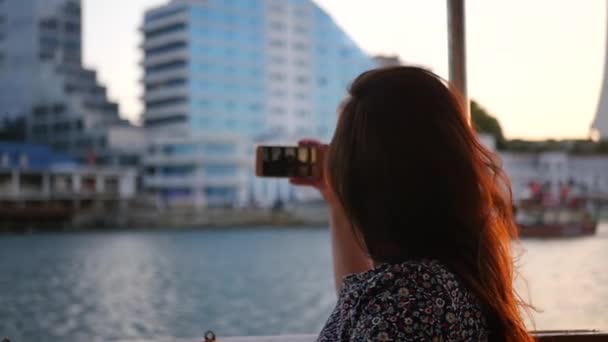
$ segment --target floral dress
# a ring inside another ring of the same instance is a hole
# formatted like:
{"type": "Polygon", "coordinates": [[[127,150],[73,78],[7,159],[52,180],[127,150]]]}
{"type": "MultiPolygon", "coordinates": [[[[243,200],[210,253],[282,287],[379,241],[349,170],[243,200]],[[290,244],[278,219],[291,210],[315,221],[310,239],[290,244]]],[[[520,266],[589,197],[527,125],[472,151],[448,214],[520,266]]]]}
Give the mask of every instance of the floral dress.
{"type": "Polygon", "coordinates": [[[399,264],[383,264],[370,271],[345,277],[343,287],[340,293],[337,305],[317,340],[322,342],[327,341],[487,341],[489,332],[480,304],[473,294],[465,288],[455,275],[437,261],[423,260],[406,262],[399,264]]]}

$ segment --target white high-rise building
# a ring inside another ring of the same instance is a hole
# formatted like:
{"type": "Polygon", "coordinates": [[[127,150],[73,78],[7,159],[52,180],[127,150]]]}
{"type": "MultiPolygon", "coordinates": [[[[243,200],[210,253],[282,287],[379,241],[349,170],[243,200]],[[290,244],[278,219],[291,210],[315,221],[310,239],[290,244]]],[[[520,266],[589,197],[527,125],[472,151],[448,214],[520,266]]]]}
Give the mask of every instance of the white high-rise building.
{"type": "Polygon", "coordinates": [[[270,202],[279,198],[288,201],[298,195],[285,182],[253,180],[254,143],[296,142],[297,137],[310,137],[329,140],[336,122],[336,108],[345,95],[348,84],[360,72],[374,67],[375,63],[343,32],[325,12],[309,0],[173,0],[169,4],[147,11],[143,25],[145,107],[144,120],[149,147],[145,160],[146,168],[144,183],[148,192],[158,195],[165,203],[193,203],[205,206],[246,205],[252,202],[270,202]]]}
{"type": "MultiPolygon", "coordinates": [[[[604,76],[603,83],[596,115],[592,125],[592,131],[595,135],[597,133],[602,140],[608,140],[608,22],[606,26],[607,31],[606,38],[606,50],[604,72],[604,76]]],[[[608,11],[608,5],[607,7],[607,13],[608,11]]]]}

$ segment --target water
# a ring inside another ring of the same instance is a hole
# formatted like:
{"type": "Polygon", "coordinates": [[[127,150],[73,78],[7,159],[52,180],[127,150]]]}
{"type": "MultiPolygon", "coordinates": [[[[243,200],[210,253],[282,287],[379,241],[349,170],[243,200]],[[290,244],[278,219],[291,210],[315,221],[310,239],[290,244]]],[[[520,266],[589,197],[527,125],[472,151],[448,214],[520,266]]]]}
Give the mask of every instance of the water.
{"type": "MultiPolygon", "coordinates": [[[[0,237],[0,335],[10,336],[15,341],[86,341],[147,338],[166,336],[189,338],[202,336],[205,330],[212,329],[221,335],[250,335],[318,332],[332,309],[335,301],[333,290],[328,231],[319,229],[244,229],[237,230],[88,233],[0,237]]],[[[540,329],[579,328],[608,328],[608,225],[603,225],[596,237],[565,240],[525,241],[518,250],[524,253],[519,262],[533,303],[544,312],[535,314],[536,327],[540,329]]]]}

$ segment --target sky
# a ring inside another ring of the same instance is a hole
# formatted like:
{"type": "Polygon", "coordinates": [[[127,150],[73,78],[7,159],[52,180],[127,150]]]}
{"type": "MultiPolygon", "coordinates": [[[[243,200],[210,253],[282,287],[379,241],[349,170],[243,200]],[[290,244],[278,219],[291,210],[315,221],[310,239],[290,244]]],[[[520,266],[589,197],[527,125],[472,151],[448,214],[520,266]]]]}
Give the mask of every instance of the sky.
{"type": "MultiPolygon", "coordinates": [[[[556,138],[586,138],[597,107],[604,71],[606,32],[606,0],[467,0],[467,33],[469,94],[500,121],[507,137],[533,139],[556,138]]],[[[448,77],[446,0],[315,0],[369,55],[384,54],[397,54],[404,62],[428,67],[443,77],[448,77]]],[[[137,123],[142,111],[141,96],[141,34],[138,30],[146,9],[166,3],[170,0],[83,0],[84,21],[84,64],[98,71],[99,79],[108,87],[111,99],[119,102],[123,116],[137,123]]]]}

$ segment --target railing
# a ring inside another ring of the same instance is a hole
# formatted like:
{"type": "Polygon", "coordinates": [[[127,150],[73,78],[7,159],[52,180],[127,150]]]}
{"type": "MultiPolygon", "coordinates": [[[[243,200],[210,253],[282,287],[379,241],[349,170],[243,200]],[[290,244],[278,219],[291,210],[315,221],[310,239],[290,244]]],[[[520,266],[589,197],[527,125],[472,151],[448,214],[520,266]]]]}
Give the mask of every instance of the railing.
{"type": "MultiPolygon", "coordinates": [[[[317,335],[286,335],[284,336],[269,336],[247,337],[228,337],[224,338],[220,337],[213,339],[200,338],[188,339],[162,338],[153,340],[139,340],[136,342],[204,342],[208,341],[223,342],[315,342],[317,335]]],[[[535,332],[533,333],[537,338],[539,342],[593,342],[608,341],[608,333],[593,331],[578,330],[576,331],[557,331],[535,332]]],[[[135,342],[133,341],[122,341],[125,342],[135,342]]]]}

